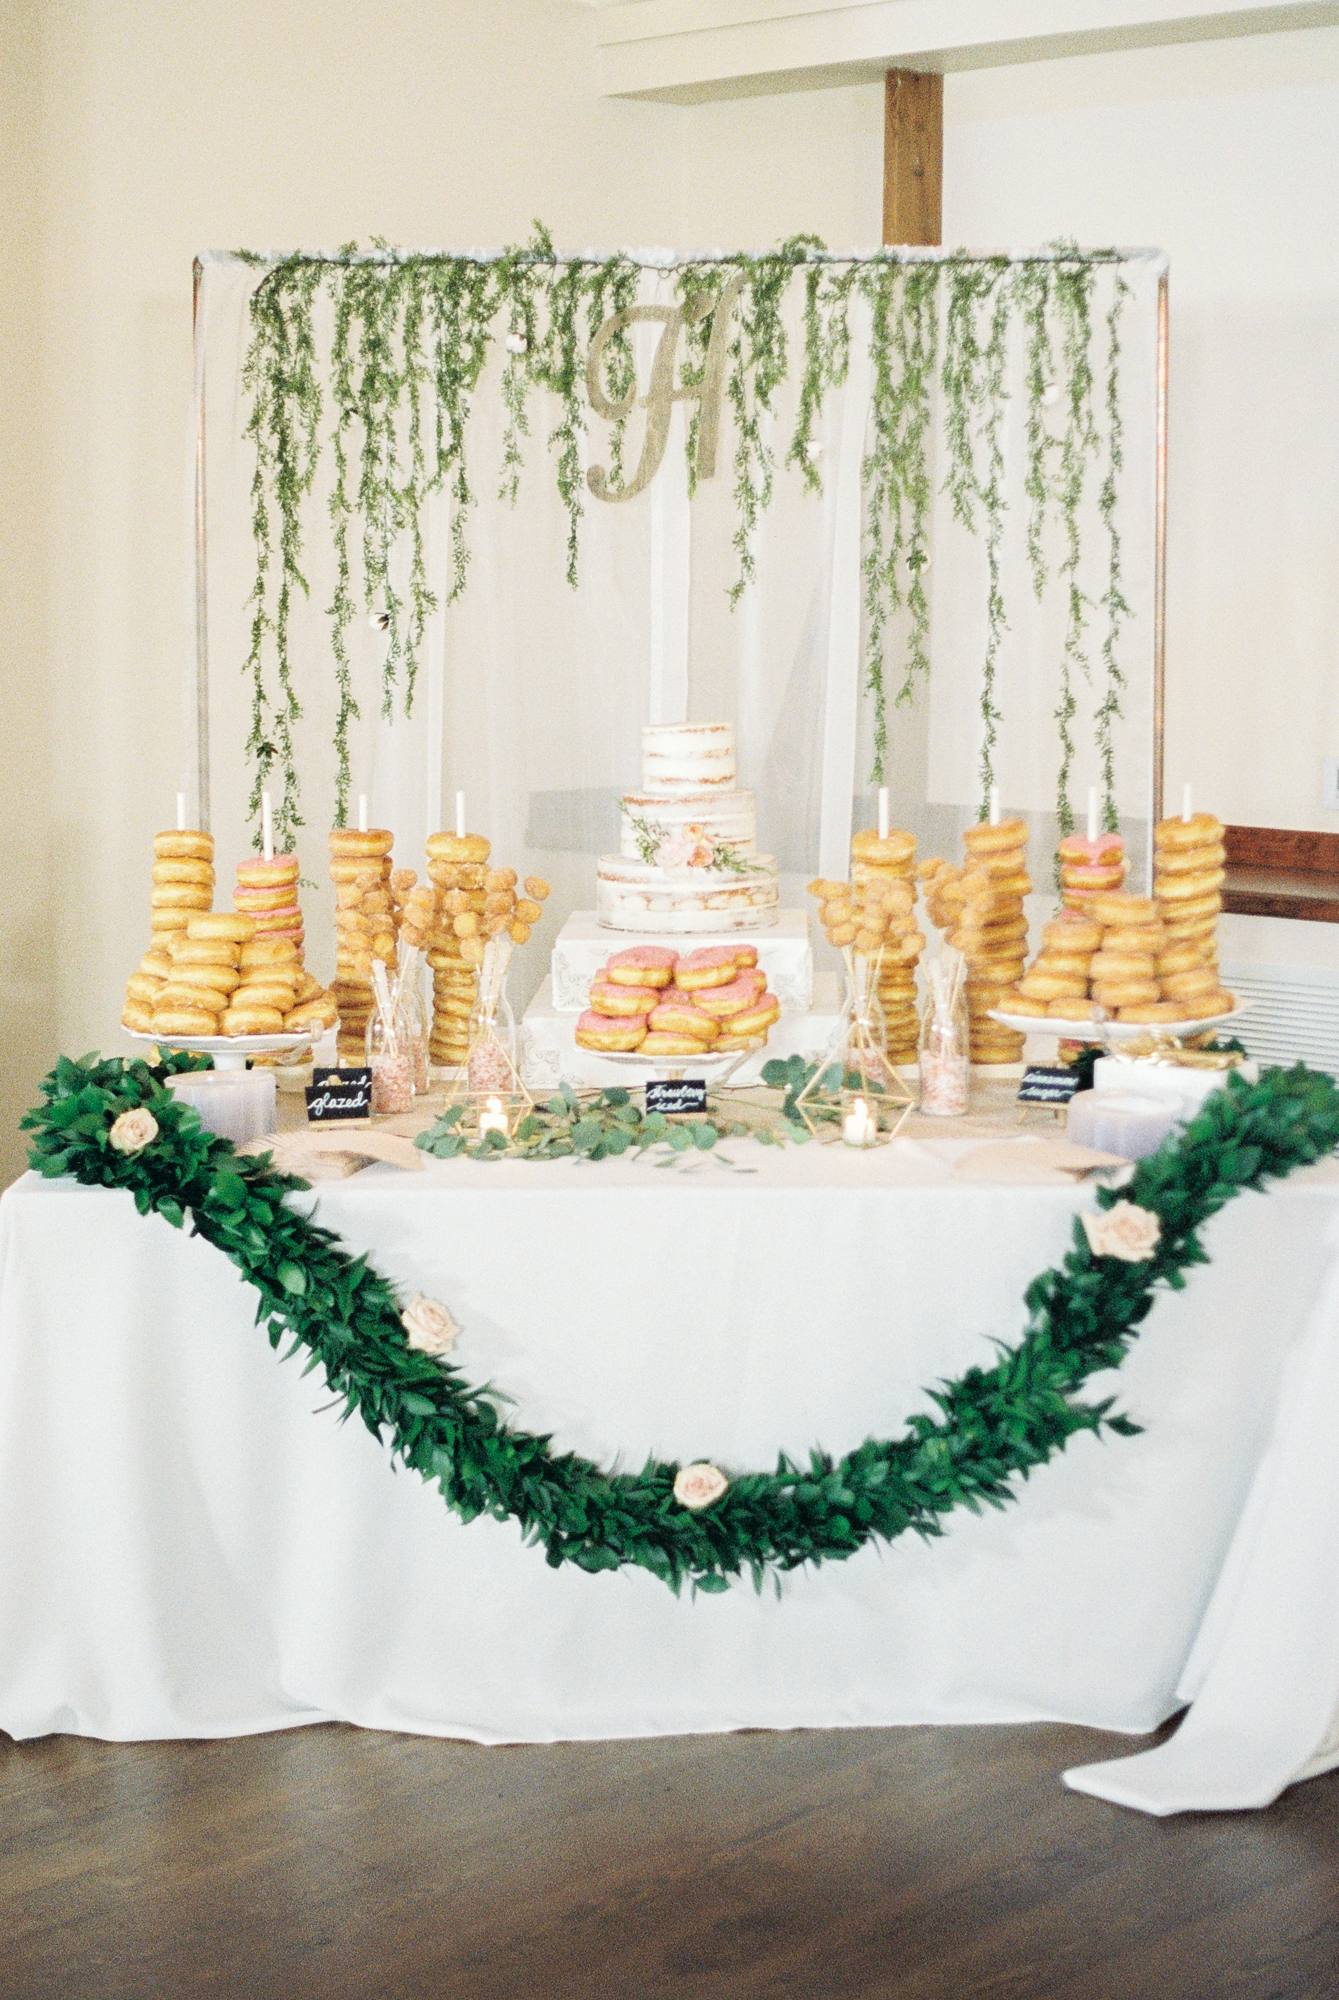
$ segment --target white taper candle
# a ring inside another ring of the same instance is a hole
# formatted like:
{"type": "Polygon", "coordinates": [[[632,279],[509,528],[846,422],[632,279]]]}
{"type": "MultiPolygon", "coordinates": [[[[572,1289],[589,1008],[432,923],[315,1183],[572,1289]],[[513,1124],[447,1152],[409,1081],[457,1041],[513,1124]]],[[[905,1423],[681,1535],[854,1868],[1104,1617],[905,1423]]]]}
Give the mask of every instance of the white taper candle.
{"type": "Polygon", "coordinates": [[[466,832],[465,811],[465,795],[463,791],[456,791],[456,838],[463,838],[466,832]]]}
{"type": "Polygon", "coordinates": [[[184,792],[177,792],[177,831],[186,831],[186,796],[184,792]]]}
{"type": "Polygon", "coordinates": [[[1193,794],[1191,784],[1187,783],[1183,789],[1183,795],[1182,818],[1183,822],[1189,822],[1193,815],[1193,794]]]}
{"type": "Polygon", "coordinates": [[[358,800],[358,831],[365,834],[368,830],[368,815],[367,794],[360,794],[358,800]]]}
{"type": "Polygon", "coordinates": [[[272,794],[267,790],[262,792],[262,827],[263,857],[267,862],[273,858],[272,794]]]}
{"type": "Polygon", "coordinates": [[[889,829],[889,791],[887,787],[880,787],[878,794],[878,836],[880,840],[884,840],[888,837],[889,829]]]}
{"type": "Polygon", "coordinates": [[[1090,787],[1088,793],[1087,837],[1090,843],[1096,842],[1098,835],[1098,793],[1096,787],[1090,787]]]}

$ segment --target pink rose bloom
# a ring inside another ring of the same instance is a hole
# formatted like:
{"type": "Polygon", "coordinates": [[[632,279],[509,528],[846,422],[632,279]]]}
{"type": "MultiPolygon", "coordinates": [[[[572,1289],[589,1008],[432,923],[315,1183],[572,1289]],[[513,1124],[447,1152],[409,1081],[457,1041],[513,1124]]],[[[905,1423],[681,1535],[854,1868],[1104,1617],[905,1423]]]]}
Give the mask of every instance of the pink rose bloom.
{"type": "Polygon", "coordinates": [[[1160,1239],[1161,1229],[1160,1218],[1154,1213],[1127,1201],[1119,1201],[1108,1210],[1083,1212],[1081,1218],[1093,1255],[1115,1258],[1133,1263],[1147,1261],[1153,1254],[1160,1239]]]}
{"type": "Polygon", "coordinates": [[[715,864],[715,850],[712,841],[704,837],[696,843],[689,865],[701,868],[712,868],[715,864]]]}
{"type": "Polygon", "coordinates": [[[112,1125],[109,1134],[109,1144],[115,1150],[126,1155],[137,1153],[149,1145],[158,1134],[159,1126],[151,1112],[144,1106],[121,1113],[112,1125]]]}
{"type": "Polygon", "coordinates": [[[692,866],[697,844],[695,840],[683,835],[667,837],[661,840],[656,849],[656,865],[668,869],[692,866]]]}
{"type": "Polygon", "coordinates": [[[407,1343],[410,1348],[437,1357],[447,1354],[453,1349],[461,1329],[448,1310],[438,1302],[421,1293],[413,1297],[400,1318],[407,1335],[407,1343]]]}
{"type": "Polygon", "coordinates": [[[673,1489],[674,1497],[682,1506],[693,1511],[699,1511],[709,1506],[725,1492],[729,1482],[719,1469],[708,1462],[698,1462],[680,1469],[676,1476],[673,1489]]]}

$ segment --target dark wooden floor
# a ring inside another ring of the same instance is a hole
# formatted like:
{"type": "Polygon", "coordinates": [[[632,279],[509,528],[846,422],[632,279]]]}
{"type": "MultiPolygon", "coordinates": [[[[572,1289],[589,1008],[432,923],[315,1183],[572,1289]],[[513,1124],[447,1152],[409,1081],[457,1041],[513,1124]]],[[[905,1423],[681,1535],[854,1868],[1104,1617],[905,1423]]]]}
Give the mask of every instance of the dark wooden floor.
{"type": "Polygon", "coordinates": [[[1151,1820],[1064,1791],[1057,1776],[1065,1765],[1132,1747],[1128,1740],[1050,1727],[767,1734],[495,1750],[331,1727],[222,1742],[115,1746],[59,1737],[22,1745],[0,1735],[0,1992],[6,2000],[254,2000],[406,2000],[535,1996],[535,2000],[781,2000],[961,2000],[1075,1996],[1087,2000],[1231,2000],[1339,1995],[1339,1774],[1298,1787],[1266,1813],[1151,1820]]]}

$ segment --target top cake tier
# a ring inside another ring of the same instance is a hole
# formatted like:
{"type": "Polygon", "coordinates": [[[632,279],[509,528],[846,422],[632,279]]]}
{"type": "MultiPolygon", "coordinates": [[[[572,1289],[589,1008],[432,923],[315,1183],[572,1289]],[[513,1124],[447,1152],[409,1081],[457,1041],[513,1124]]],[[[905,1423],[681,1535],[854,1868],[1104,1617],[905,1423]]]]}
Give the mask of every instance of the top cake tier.
{"type": "Polygon", "coordinates": [[[642,730],[643,792],[656,795],[679,794],[699,789],[709,793],[732,788],[736,770],[733,727],[728,724],[705,724],[649,725],[642,730]]]}

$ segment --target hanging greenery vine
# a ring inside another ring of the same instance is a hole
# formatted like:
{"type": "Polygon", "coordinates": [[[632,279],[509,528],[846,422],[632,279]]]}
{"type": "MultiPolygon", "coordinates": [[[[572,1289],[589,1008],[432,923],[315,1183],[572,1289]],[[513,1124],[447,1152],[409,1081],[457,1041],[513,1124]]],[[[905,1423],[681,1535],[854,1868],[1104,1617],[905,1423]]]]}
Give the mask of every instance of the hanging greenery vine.
{"type": "Polygon", "coordinates": [[[794,374],[794,412],[783,460],[815,495],[823,489],[819,434],[829,394],[849,381],[853,306],[860,301],[870,350],[870,418],[863,461],[865,685],[872,703],[875,783],[885,777],[890,707],[910,703],[930,672],[929,560],[936,413],[942,406],[943,492],[959,525],[985,543],[986,631],[981,668],[981,785],[988,793],[1002,718],[996,676],[1008,627],[1003,591],[1008,365],[1017,329],[1026,384],[1025,518],[1020,527],[1035,595],[1059,583],[1067,612],[1058,706],[1057,815],[1069,831],[1079,685],[1091,680],[1086,633],[1095,604],[1106,614],[1094,725],[1107,822],[1115,817],[1114,729],[1122,698],[1121,629],[1127,618],[1118,512],[1124,458],[1119,326],[1129,291],[1120,253],[1061,246],[1017,258],[891,250],[844,258],[801,235],[758,257],[735,253],[646,268],[630,256],[562,257],[540,224],[532,241],[492,257],[342,248],[331,256],[246,257],[258,271],[244,375],[255,464],[251,503],[256,562],[249,655],[253,816],[263,787],[282,781],[275,833],[288,844],[302,822],[292,734],[301,714],[292,658],[293,606],[309,593],[305,565],[308,504],[326,456],[334,590],[328,609],[336,691],[336,822],[344,824],[350,795],[350,729],[359,716],[351,641],[360,603],[383,637],[381,713],[411,708],[429,618],[466,588],[476,484],[467,461],[468,423],[482,374],[497,347],[505,422],[497,479],[504,500],[518,499],[538,391],[555,409],[543,439],[567,522],[566,575],[576,585],[589,486],[613,501],[635,496],[660,460],[628,478],[627,428],[640,393],[628,323],[648,268],[661,272],[681,315],[661,384],[663,450],[670,398],[686,398],[688,491],[715,465],[718,438],[729,424],[736,563],[731,602],[755,580],[758,527],[775,491],[781,392],[794,374]],[[424,510],[436,493],[448,495],[450,556],[440,598],[428,573],[424,510]],[[1103,453],[1096,503],[1105,538],[1105,588],[1089,587],[1081,521],[1103,453]],[[1112,267],[1100,425],[1095,408],[1094,287],[1101,268],[1112,267]],[[802,286],[802,352],[792,368],[785,310],[793,284],[802,286]],[[601,425],[601,487],[585,468],[593,397],[601,425]],[[1048,558],[1049,521],[1061,544],[1048,558]]]}
{"type": "Polygon", "coordinates": [[[1339,1092],[1329,1078],[1302,1068],[1268,1071],[1254,1087],[1232,1079],[1117,1192],[1097,1190],[1097,1216],[1076,1217],[1070,1252],[1027,1287],[1024,1335],[986,1367],[972,1367],[929,1392],[932,1412],[911,1414],[895,1436],[869,1439],[839,1459],[816,1449],[804,1465],[781,1456],[772,1472],[737,1472],[651,1460],[637,1473],[613,1472],[504,1421],[497,1397],[408,1341],[405,1309],[389,1282],[287,1199],[305,1185],[211,1136],[163,1084],[164,1070],[92,1057],[59,1061],[23,1126],[33,1134],[30,1163],[42,1174],[130,1192],[141,1215],[157,1214],[219,1248],[252,1287],[273,1348],[306,1349],[334,1392],[404,1464],[436,1484],[461,1520],[514,1518],[554,1568],[569,1562],[591,1572],[638,1565],[672,1586],[719,1592],[745,1572],[755,1583],[805,1564],[846,1558],[869,1541],[890,1541],[910,1530],[934,1538],[957,1507],[1000,1506],[1017,1497],[1020,1481],[1082,1432],[1129,1435],[1137,1428],[1106,1399],[1086,1404],[1079,1395],[1092,1373],[1119,1366],[1162,1288],[1183,1288],[1187,1272],[1207,1261],[1199,1230],[1235,1196],[1318,1158],[1339,1144],[1339,1092]]]}

